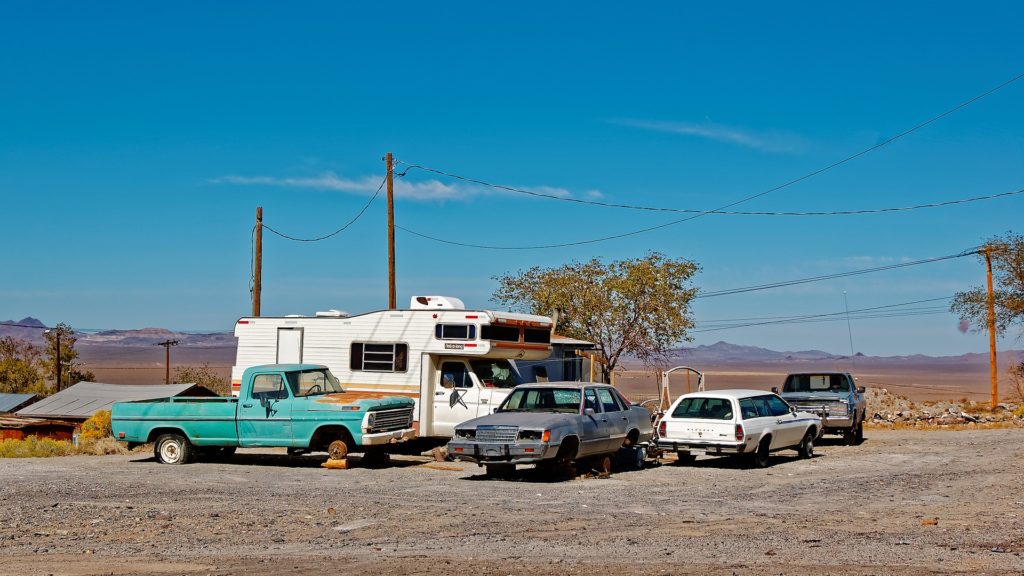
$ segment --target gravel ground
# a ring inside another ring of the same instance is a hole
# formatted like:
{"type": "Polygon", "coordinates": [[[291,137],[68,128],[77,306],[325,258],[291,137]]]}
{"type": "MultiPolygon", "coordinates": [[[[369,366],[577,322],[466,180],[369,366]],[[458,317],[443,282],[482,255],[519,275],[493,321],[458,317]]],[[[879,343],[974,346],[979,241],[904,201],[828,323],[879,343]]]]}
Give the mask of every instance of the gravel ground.
{"type": "Polygon", "coordinates": [[[320,469],[321,457],[290,459],[273,451],[241,451],[230,462],[169,466],[157,464],[146,454],[0,461],[0,575],[326,573],[365,574],[558,574],[611,571],[641,574],[869,574],[1024,573],[1024,496],[1019,492],[1024,458],[1024,429],[948,431],[873,430],[863,446],[849,447],[822,442],[813,460],[799,460],[790,452],[779,453],[768,470],[744,469],[728,460],[701,457],[694,466],[661,465],[640,471],[620,471],[605,479],[553,481],[527,469],[510,480],[486,480],[475,466],[397,457],[389,469],[320,469]]]}

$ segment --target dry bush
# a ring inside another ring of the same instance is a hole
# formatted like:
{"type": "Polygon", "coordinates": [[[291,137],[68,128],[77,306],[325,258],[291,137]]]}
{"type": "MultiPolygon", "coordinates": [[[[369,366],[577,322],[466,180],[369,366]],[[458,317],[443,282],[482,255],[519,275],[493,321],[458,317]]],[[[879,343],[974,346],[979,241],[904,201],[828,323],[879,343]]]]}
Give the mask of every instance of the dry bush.
{"type": "Polygon", "coordinates": [[[100,410],[83,422],[79,436],[79,441],[93,441],[102,439],[112,437],[111,420],[111,411],[107,410],[100,410]]]}
{"type": "Polygon", "coordinates": [[[34,435],[24,439],[9,439],[0,441],[0,458],[21,458],[44,457],[63,456],[75,453],[75,448],[70,442],[45,438],[39,438],[34,435]]]}
{"type": "Polygon", "coordinates": [[[104,438],[88,440],[83,440],[79,436],[79,444],[76,448],[76,453],[83,455],[104,455],[125,454],[129,453],[125,444],[118,441],[109,436],[104,438]]]}

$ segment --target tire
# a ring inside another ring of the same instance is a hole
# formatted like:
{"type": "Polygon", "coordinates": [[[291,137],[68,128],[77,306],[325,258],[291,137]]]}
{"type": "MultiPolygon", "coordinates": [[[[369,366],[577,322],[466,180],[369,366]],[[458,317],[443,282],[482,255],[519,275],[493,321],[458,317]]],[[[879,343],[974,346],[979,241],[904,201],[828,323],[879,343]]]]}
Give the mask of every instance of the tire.
{"type": "Polygon", "coordinates": [[[769,465],[770,455],[770,438],[765,437],[761,440],[755,452],[750,453],[748,462],[752,467],[761,468],[765,468],[769,465]]]}
{"type": "Polygon", "coordinates": [[[696,460],[698,456],[688,452],[678,451],[676,452],[677,460],[677,465],[689,465],[693,464],[696,460]]]}
{"type": "Polygon", "coordinates": [[[863,417],[857,424],[856,430],[854,434],[854,444],[858,445],[862,444],[864,440],[863,427],[863,417]]]}
{"type": "Polygon", "coordinates": [[[805,434],[799,445],[797,447],[797,451],[800,457],[806,459],[810,459],[814,457],[814,438],[813,429],[809,429],[805,434]]]}
{"type": "Polygon", "coordinates": [[[174,465],[186,464],[192,461],[194,457],[194,450],[190,441],[180,434],[172,433],[160,435],[157,439],[154,446],[154,453],[156,458],[160,463],[174,465]]]}
{"type": "Polygon", "coordinates": [[[855,425],[843,430],[843,441],[846,446],[851,446],[856,444],[856,425],[855,425]]]}
{"type": "Polygon", "coordinates": [[[510,477],[515,471],[515,464],[489,464],[485,466],[487,477],[504,479],[510,477]]]}

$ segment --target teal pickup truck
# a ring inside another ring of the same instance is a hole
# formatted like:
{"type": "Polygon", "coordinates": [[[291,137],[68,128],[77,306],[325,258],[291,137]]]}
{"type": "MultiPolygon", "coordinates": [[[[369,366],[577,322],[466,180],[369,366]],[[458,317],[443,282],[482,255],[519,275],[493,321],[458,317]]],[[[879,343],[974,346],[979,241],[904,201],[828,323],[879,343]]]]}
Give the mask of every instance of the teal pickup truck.
{"type": "Polygon", "coordinates": [[[198,457],[230,457],[238,447],[288,447],[290,454],[325,450],[334,458],[342,458],[349,452],[364,452],[370,460],[387,459],[385,447],[389,444],[410,439],[416,434],[413,424],[414,401],[408,397],[362,392],[345,392],[337,380],[325,366],[301,364],[255,366],[244,371],[239,397],[177,397],[158,400],[114,403],[110,421],[114,437],[131,447],[152,442],[157,460],[166,464],[184,464],[198,457]]]}

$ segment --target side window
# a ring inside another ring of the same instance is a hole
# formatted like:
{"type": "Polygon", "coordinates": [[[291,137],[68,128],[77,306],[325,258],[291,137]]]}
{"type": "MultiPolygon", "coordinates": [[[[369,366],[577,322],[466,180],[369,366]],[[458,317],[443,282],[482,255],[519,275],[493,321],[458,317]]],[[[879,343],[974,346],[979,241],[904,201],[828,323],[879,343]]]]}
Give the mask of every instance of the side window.
{"type": "Polygon", "coordinates": [[[597,388],[596,390],[598,398],[603,408],[604,413],[621,411],[621,409],[614,398],[610,390],[606,388],[597,388]]]}
{"type": "Polygon", "coordinates": [[[772,411],[772,416],[779,416],[789,414],[791,410],[788,404],[778,396],[771,395],[767,397],[772,411]]]}
{"type": "Polygon", "coordinates": [[[773,415],[773,410],[769,402],[769,396],[759,396],[752,399],[758,415],[760,417],[767,417],[773,415]]]}
{"type": "Polygon", "coordinates": [[[442,366],[440,383],[443,388],[450,389],[457,388],[464,389],[473,387],[473,383],[465,364],[458,362],[445,362],[442,366]]]}
{"type": "Polygon", "coordinates": [[[255,376],[253,381],[252,398],[257,399],[263,398],[274,399],[283,399],[288,398],[288,394],[285,389],[284,380],[280,374],[260,374],[255,376]]]}
{"type": "Polygon", "coordinates": [[[615,389],[614,392],[624,410],[629,410],[633,404],[627,399],[623,395],[619,390],[615,389]]]}
{"type": "Polygon", "coordinates": [[[355,370],[377,372],[406,372],[408,353],[406,344],[396,343],[392,344],[374,343],[352,343],[350,357],[350,369],[355,370]]]}
{"type": "Polygon", "coordinates": [[[739,402],[741,414],[744,420],[758,417],[758,412],[755,407],[753,399],[749,398],[742,398],[739,402]]]}
{"type": "Polygon", "coordinates": [[[590,408],[596,413],[600,413],[601,411],[595,392],[593,388],[587,388],[584,393],[584,409],[590,408]]]}
{"type": "Polygon", "coordinates": [[[445,340],[474,340],[476,337],[476,326],[471,324],[437,324],[435,327],[435,338],[445,340]]]}

